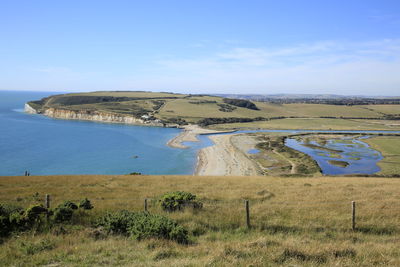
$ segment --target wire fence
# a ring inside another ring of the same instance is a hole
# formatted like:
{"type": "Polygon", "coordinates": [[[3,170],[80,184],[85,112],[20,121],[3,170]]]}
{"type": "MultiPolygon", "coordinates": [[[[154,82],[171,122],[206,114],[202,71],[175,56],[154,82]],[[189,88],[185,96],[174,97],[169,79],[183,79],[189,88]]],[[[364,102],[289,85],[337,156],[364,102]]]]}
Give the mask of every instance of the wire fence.
{"type": "MultiPolygon", "coordinates": [[[[398,225],[394,227],[399,230],[400,222],[400,199],[393,199],[387,200],[383,199],[377,200],[369,200],[363,199],[350,201],[348,200],[321,200],[317,201],[303,200],[296,201],[290,200],[252,199],[233,199],[229,200],[207,199],[199,199],[198,201],[202,203],[201,210],[215,214],[215,217],[222,216],[226,216],[226,213],[230,211],[229,208],[234,209],[236,214],[242,217],[243,225],[250,229],[253,226],[252,219],[271,213],[278,211],[288,211],[298,215],[314,212],[319,212],[324,214],[324,216],[330,216],[332,220],[339,216],[347,218],[348,226],[353,230],[357,230],[357,223],[359,219],[372,218],[378,224],[382,217],[389,216],[394,220],[398,219],[398,225]]],[[[129,203],[135,203],[133,210],[142,210],[148,212],[162,212],[158,198],[129,198],[129,203]]],[[[182,210],[194,208],[193,202],[180,202],[182,210]]],[[[46,195],[43,199],[46,208],[50,208],[52,200],[51,195],[46,195]]],[[[127,199],[121,199],[122,202],[127,199]]]]}

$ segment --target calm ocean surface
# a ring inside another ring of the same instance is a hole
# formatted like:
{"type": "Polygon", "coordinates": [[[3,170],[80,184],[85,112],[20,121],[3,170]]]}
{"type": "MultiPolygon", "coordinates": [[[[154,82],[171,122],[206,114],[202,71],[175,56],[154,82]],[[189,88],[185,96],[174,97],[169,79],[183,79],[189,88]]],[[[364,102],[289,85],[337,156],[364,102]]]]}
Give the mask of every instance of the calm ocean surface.
{"type": "MultiPolygon", "coordinates": [[[[27,101],[36,100],[54,93],[38,92],[22,92],[0,91],[0,175],[23,175],[26,170],[33,175],[74,174],[127,174],[133,172],[139,172],[145,174],[193,174],[197,158],[197,151],[202,148],[213,144],[207,135],[199,136],[200,142],[185,142],[189,149],[176,149],[166,146],[167,141],[180,133],[181,129],[112,124],[92,122],[54,119],[39,115],[25,114],[22,109],[27,101]]],[[[343,168],[338,172],[330,172],[324,164],[320,164],[325,174],[373,173],[379,170],[375,163],[382,158],[373,158],[373,170],[370,157],[362,158],[354,164],[358,168],[355,172],[354,168],[343,168]]],[[[319,132],[378,133],[383,131],[334,131],[302,130],[244,130],[236,133],[265,132],[285,132],[289,133],[312,132],[319,132]]],[[[384,131],[394,133],[400,133],[400,131],[384,131]]],[[[313,153],[312,157],[320,163],[313,153]]]]}
{"type": "Polygon", "coordinates": [[[198,143],[187,149],[175,149],[165,146],[168,140],[179,134],[180,129],[138,126],[52,119],[44,116],[27,114],[23,113],[24,102],[42,98],[53,93],[0,91],[0,175],[23,175],[26,169],[33,175],[68,174],[126,174],[132,172],[140,172],[144,174],[192,174],[194,170],[196,161],[196,151],[202,145],[198,143]]]}

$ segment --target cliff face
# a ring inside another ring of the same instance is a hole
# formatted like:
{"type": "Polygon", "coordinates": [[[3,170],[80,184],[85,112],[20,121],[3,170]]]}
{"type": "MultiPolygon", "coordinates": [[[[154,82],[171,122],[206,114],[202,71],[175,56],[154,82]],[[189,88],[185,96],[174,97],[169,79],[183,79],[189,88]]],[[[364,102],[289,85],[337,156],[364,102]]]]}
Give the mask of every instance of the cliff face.
{"type": "MultiPolygon", "coordinates": [[[[127,115],[102,112],[96,111],[80,110],[78,111],[62,109],[51,108],[47,108],[43,112],[39,112],[42,114],[49,117],[61,119],[78,120],[96,121],[99,122],[115,123],[134,124],[139,125],[162,126],[164,125],[157,121],[148,121],[131,116],[127,115]]],[[[33,114],[38,114],[38,112],[28,104],[25,104],[25,112],[33,114]]]]}
{"type": "Polygon", "coordinates": [[[33,114],[37,114],[38,112],[27,103],[26,103],[24,107],[24,111],[27,113],[33,114]]]}

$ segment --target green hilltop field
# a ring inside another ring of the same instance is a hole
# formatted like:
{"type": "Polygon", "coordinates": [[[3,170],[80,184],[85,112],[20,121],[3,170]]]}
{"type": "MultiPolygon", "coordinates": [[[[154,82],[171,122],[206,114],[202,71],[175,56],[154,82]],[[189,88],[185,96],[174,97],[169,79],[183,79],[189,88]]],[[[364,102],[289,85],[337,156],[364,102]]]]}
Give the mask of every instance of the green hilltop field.
{"type": "Polygon", "coordinates": [[[92,92],[90,93],[77,93],[51,96],[40,101],[34,101],[28,102],[32,107],[40,111],[50,108],[54,108],[81,111],[96,111],[134,116],[139,118],[144,115],[149,115],[153,118],[168,123],[176,123],[181,124],[192,123],[210,127],[227,129],[238,128],[299,129],[355,129],[366,130],[370,129],[387,130],[400,130],[400,125],[385,119],[400,115],[400,105],[341,105],[296,103],[290,104],[279,104],[251,101],[255,104],[256,110],[244,105],[227,102],[226,98],[204,95],[192,95],[168,93],[138,92],[92,92]]]}

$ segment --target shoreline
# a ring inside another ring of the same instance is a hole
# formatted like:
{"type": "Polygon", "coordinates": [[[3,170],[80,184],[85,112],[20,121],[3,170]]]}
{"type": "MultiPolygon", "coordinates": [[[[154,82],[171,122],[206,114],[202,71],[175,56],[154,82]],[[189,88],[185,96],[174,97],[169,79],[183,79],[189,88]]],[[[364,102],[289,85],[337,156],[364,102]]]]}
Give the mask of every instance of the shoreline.
{"type": "Polygon", "coordinates": [[[189,147],[182,144],[184,142],[197,142],[200,140],[196,137],[199,135],[209,134],[228,133],[235,132],[231,130],[227,131],[221,131],[213,130],[202,128],[195,124],[191,124],[193,125],[186,125],[182,127],[183,131],[173,138],[171,139],[167,142],[167,146],[174,148],[176,148],[185,149],[189,147]]]}
{"type": "Polygon", "coordinates": [[[28,114],[36,114],[44,116],[55,119],[65,120],[86,121],[96,122],[100,123],[123,124],[137,126],[161,127],[164,128],[179,128],[179,125],[175,124],[164,124],[160,122],[153,121],[149,121],[138,118],[131,116],[121,114],[117,114],[106,112],[102,112],[98,111],[94,112],[82,111],[76,111],[74,110],[49,108],[41,112],[38,111],[31,106],[27,103],[25,103],[24,112],[28,114]]]}
{"type": "Polygon", "coordinates": [[[237,141],[235,144],[234,138],[239,137],[243,139],[250,140],[250,137],[242,135],[240,136],[233,134],[228,135],[217,135],[209,137],[214,144],[214,145],[201,149],[197,155],[197,162],[194,175],[201,176],[207,176],[211,175],[220,176],[226,176],[230,175],[241,176],[261,175],[261,171],[257,164],[247,156],[245,151],[243,151],[244,148],[238,145],[244,140],[237,141]]]}

